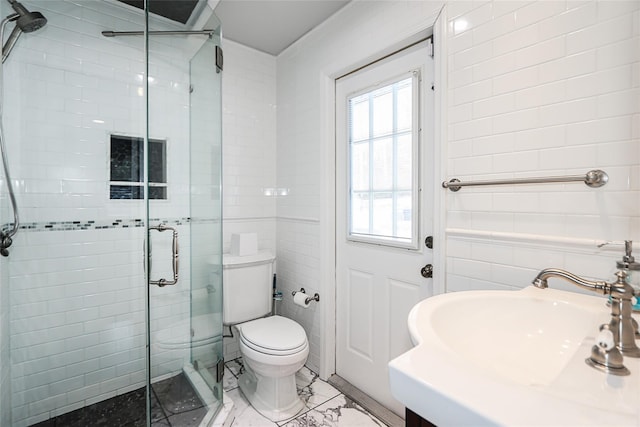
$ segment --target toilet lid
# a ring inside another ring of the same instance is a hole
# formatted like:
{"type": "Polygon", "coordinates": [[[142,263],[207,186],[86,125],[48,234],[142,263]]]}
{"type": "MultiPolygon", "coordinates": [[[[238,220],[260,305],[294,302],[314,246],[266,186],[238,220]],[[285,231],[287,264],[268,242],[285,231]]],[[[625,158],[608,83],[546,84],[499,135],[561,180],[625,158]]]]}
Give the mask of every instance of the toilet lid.
{"type": "Polygon", "coordinates": [[[305,331],[299,324],[292,320],[281,316],[272,316],[255,320],[242,324],[239,329],[242,340],[250,347],[262,352],[266,351],[275,354],[289,354],[301,350],[307,345],[307,339],[305,331]]]}

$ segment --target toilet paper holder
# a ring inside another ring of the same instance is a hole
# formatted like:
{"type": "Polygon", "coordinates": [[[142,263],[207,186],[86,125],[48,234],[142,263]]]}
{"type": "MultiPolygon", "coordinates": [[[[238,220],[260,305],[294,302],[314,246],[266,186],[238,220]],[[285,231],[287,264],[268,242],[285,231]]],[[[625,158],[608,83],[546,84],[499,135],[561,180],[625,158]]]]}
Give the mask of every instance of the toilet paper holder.
{"type": "MultiPolygon", "coordinates": [[[[320,302],[320,297],[318,293],[315,293],[313,297],[306,297],[305,302],[305,304],[309,304],[312,301],[320,302]]],[[[295,296],[296,293],[300,292],[304,294],[306,294],[306,292],[304,288],[300,288],[300,291],[292,291],[292,296],[295,296]]]]}

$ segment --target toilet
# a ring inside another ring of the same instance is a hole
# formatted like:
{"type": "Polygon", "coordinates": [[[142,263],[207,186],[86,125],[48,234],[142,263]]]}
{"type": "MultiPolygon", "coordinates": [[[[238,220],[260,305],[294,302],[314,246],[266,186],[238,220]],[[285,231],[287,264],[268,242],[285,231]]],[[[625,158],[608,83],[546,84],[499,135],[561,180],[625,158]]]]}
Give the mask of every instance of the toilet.
{"type": "Polygon", "coordinates": [[[241,391],[255,409],[270,420],[276,422],[293,417],[304,408],[304,404],[298,395],[295,380],[295,373],[305,365],[309,352],[309,346],[305,331],[298,323],[290,319],[277,315],[266,317],[271,314],[273,296],[272,281],[274,256],[270,252],[262,251],[253,255],[243,256],[223,255],[223,324],[235,327],[245,368],[238,380],[241,391]]]}

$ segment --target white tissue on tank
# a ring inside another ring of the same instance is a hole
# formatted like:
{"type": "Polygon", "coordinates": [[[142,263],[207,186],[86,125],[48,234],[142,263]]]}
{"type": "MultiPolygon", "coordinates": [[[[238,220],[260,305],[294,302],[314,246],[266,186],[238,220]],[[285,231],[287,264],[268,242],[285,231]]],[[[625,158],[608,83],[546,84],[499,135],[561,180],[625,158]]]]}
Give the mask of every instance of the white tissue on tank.
{"type": "Polygon", "coordinates": [[[230,254],[234,256],[245,256],[254,255],[258,253],[257,233],[234,233],[231,235],[230,254]]]}

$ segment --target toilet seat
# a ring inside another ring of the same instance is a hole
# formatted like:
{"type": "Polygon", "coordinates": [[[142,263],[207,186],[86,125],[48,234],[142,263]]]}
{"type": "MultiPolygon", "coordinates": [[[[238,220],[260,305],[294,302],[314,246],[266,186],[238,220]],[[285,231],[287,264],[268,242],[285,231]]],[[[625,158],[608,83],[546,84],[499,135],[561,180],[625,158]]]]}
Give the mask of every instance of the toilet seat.
{"type": "Polygon", "coordinates": [[[308,347],[308,343],[305,331],[298,323],[290,319],[278,315],[255,320],[242,324],[238,327],[240,338],[243,344],[257,352],[269,355],[278,356],[287,356],[302,352],[308,347]]]}

